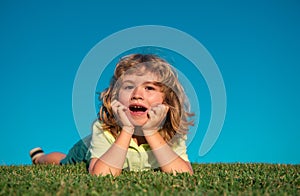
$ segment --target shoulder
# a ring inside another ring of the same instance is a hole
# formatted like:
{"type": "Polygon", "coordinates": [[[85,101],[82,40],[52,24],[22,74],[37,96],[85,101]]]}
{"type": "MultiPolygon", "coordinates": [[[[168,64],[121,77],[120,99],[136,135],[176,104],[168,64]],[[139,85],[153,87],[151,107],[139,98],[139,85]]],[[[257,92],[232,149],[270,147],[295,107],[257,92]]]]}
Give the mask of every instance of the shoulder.
{"type": "Polygon", "coordinates": [[[103,123],[101,121],[97,120],[95,120],[92,126],[93,137],[94,136],[100,136],[104,137],[110,141],[114,141],[115,139],[111,133],[110,132],[110,131],[103,129],[103,123]]]}
{"type": "Polygon", "coordinates": [[[187,136],[185,135],[178,134],[176,135],[172,138],[170,143],[171,143],[172,148],[183,147],[181,146],[186,146],[186,144],[187,136]]]}
{"type": "Polygon", "coordinates": [[[103,123],[98,120],[95,120],[92,125],[92,131],[103,131],[102,127],[103,123]]]}

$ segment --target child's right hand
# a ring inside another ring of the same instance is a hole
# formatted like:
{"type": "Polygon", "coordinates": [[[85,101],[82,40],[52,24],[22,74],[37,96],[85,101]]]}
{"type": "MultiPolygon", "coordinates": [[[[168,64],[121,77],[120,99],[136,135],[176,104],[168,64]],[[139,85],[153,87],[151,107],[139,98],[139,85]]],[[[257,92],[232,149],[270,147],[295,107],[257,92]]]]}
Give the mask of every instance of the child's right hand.
{"type": "Polygon", "coordinates": [[[122,128],[122,129],[131,134],[135,133],[134,132],[134,127],[129,120],[126,114],[126,111],[129,109],[126,107],[118,101],[117,100],[113,100],[111,103],[112,109],[114,113],[116,119],[119,124],[122,128]]]}

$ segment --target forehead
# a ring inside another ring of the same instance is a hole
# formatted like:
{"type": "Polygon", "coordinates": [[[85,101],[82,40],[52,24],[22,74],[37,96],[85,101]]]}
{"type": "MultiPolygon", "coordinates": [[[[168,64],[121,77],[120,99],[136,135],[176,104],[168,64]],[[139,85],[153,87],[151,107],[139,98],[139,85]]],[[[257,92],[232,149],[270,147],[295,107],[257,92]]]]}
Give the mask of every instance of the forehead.
{"type": "Polygon", "coordinates": [[[153,73],[149,71],[145,71],[147,72],[135,72],[128,74],[124,74],[123,79],[122,77],[122,82],[130,82],[139,84],[147,82],[158,82],[158,77],[153,73]]]}

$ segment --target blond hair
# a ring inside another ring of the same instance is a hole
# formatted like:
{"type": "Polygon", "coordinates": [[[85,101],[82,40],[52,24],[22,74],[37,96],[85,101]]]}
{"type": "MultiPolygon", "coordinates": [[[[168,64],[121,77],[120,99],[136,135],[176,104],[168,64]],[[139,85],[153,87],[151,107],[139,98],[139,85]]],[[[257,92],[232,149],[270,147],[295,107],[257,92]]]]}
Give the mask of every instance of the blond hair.
{"type": "Polygon", "coordinates": [[[179,81],[176,73],[168,62],[155,55],[149,54],[134,54],[122,57],[117,64],[109,87],[100,94],[99,98],[102,103],[98,116],[100,121],[103,123],[102,128],[111,132],[115,139],[121,130],[121,128],[114,117],[110,102],[114,99],[117,99],[118,92],[121,79],[126,74],[142,74],[148,71],[157,76],[158,80],[155,84],[160,86],[164,95],[164,101],[163,103],[169,106],[169,110],[167,114],[165,122],[159,133],[161,134],[165,141],[169,141],[177,134],[183,135],[187,133],[189,126],[193,125],[193,122],[187,119],[194,114],[188,112],[188,102],[182,86],[179,81]]]}

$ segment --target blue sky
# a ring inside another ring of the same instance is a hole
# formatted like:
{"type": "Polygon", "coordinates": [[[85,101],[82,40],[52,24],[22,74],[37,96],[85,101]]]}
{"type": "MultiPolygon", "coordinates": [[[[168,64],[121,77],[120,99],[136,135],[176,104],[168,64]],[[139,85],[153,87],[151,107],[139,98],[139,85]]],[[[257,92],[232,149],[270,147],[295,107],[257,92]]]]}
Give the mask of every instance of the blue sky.
{"type": "Polygon", "coordinates": [[[300,5],[298,1],[186,1],[182,2],[172,1],[155,1],[145,3],[134,1],[113,1],[109,2],[91,1],[50,1],[46,2],[34,1],[2,1],[0,8],[0,48],[1,52],[0,81],[1,88],[0,117],[1,140],[0,145],[0,165],[17,164],[30,164],[28,152],[32,147],[41,146],[46,152],[57,151],[66,152],[80,137],[74,121],[72,107],[72,90],[77,71],[88,52],[99,42],[112,34],[127,28],[143,25],[161,25],[175,28],[192,36],[205,46],[219,67],[226,88],[227,104],[226,116],[221,134],[212,149],[203,156],[199,156],[199,148],[209,122],[210,108],[210,99],[201,74],[191,74],[190,78],[200,95],[201,117],[196,136],[188,147],[189,156],[192,162],[208,163],[213,162],[255,162],[278,163],[300,163],[300,127],[299,118],[300,104],[299,69],[300,37],[300,5]]]}

